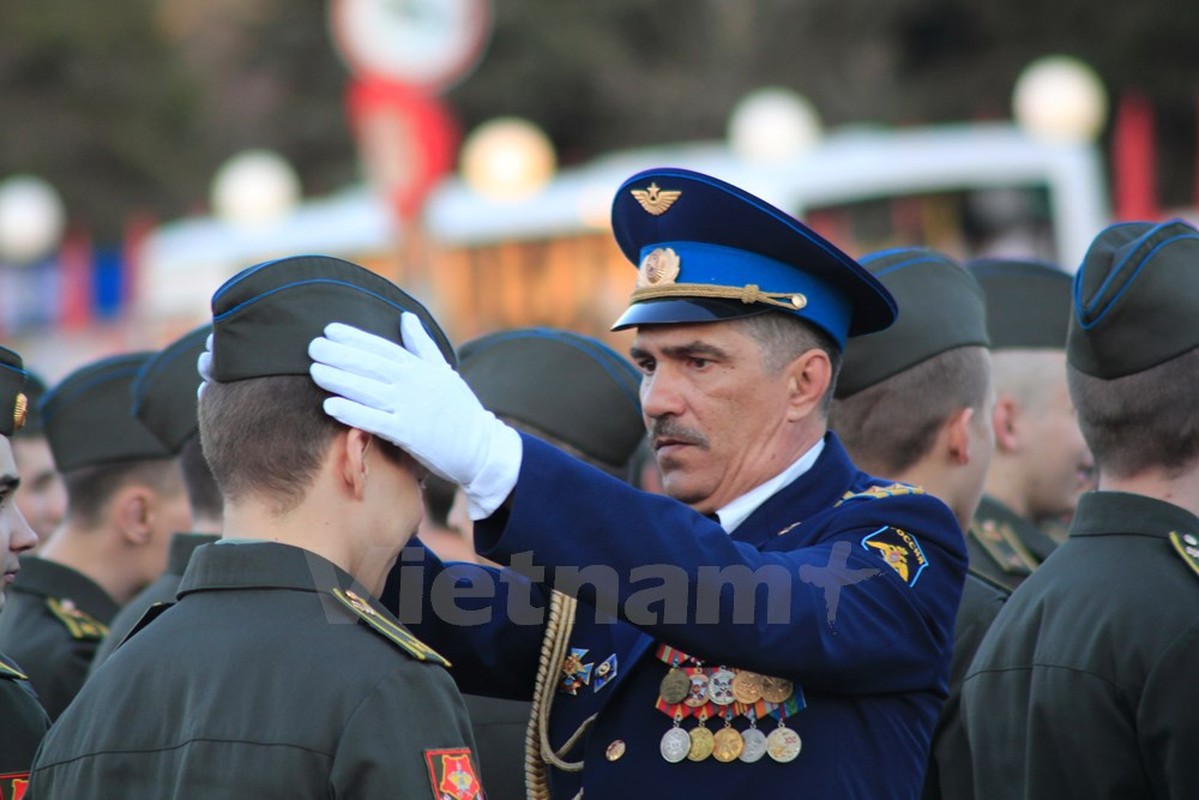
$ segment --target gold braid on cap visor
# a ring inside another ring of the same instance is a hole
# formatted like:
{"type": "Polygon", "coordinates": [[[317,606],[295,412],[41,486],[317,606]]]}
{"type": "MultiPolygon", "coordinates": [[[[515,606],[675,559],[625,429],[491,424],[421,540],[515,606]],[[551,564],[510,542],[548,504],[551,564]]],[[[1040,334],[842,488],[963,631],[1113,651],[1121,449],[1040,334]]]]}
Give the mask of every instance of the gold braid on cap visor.
{"type": "Polygon", "coordinates": [[[642,286],[635,289],[630,297],[630,303],[667,298],[705,298],[738,300],[746,304],[762,303],[789,310],[803,309],[807,304],[806,296],[799,293],[777,292],[763,292],[758,285],[750,284],[742,287],[722,286],[706,284],[669,283],[656,286],[642,286]]]}

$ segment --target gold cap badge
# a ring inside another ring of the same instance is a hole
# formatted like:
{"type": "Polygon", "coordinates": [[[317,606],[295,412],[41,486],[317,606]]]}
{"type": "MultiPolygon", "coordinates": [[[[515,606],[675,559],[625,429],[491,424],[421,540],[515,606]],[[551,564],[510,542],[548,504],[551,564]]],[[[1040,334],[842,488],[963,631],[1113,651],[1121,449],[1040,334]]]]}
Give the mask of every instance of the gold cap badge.
{"type": "Polygon", "coordinates": [[[649,213],[656,216],[665,213],[682,194],[682,190],[662,190],[655,183],[651,183],[645,190],[632,189],[631,193],[641,206],[649,213]]]}
{"type": "Polygon", "coordinates": [[[641,262],[636,286],[640,288],[666,285],[674,283],[680,272],[680,258],[672,248],[656,248],[645,255],[641,262]]]}
{"type": "Polygon", "coordinates": [[[24,393],[17,393],[15,400],[13,417],[14,431],[20,430],[25,424],[27,417],[28,399],[24,393]]]}

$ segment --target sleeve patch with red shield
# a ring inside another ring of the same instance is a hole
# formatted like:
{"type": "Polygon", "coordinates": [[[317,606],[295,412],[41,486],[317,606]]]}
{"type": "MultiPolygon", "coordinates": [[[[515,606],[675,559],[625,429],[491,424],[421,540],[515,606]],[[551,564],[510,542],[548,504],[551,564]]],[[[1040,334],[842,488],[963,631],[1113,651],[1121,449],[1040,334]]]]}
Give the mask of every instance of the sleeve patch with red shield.
{"type": "Polygon", "coordinates": [[[0,775],[0,800],[20,800],[25,796],[28,786],[29,772],[23,772],[19,773],[12,773],[0,775]]]}
{"type": "Polygon", "coordinates": [[[483,800],[484,796],[474,763],[474,758],[469,748],[425,750],[425,757],[429,772],[434,797],[438,800],[483,800]]]}

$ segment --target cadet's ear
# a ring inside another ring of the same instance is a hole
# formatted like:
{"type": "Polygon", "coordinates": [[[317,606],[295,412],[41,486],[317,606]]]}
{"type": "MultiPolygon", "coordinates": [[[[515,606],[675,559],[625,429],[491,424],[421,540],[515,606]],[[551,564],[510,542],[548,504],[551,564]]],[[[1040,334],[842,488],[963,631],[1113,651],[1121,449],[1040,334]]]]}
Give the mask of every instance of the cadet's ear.
{"type": "Polygon", "coordinates": [[[344,433],[339,435],[335,445],[339,454],[340,472],[342,479],[354,498],[359,500],[363,498],[368,475],[367,454],[375,438],[371,434],[356,428],[350,428],[344,433]]]}
{"type": "Polygon", "coordinates": [[[789,421],[795,421],[809,416],[820,407],[822,400],[832,381],[832,366],[828,354],[818,348],[812,348],[799,355],[786,367],[789,377],[789,409],[787,417],[789,421]]]}
{"type": "Polygon", "coordinates": [[[149,541],[153,534],[153,518],[157,509],[156,496],[153,490],[143,484],[131,483],[119,488],[110,502],[110,513],[115,524],[126,543],[137,546],[143,545],[149,541]]]}
{"type": "Polygon", "coordinates": [[[971,451],[971,438],[970,425],[976,410],[972,408],[963,408],[951,415],[946,423],[946,438],[949,456],[953,463],[962,466],[969,463],[972,456],[971,451]]]}
{"type": "Polygon", "coordinates": [[[1002,394],[997,397],[993,415],[993,425],[996,449],[1008,452],[1013,452],[1019,448],[1018,423],[1021,412],[1019,403],[1010,395],[1002,394]]]}

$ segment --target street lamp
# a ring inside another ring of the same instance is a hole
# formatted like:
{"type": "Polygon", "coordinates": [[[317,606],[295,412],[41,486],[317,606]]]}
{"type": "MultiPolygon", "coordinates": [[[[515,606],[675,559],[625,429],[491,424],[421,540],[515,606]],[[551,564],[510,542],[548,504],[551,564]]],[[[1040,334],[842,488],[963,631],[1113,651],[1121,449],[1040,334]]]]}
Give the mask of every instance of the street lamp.
{"type": "Polygon", "coordinates": [[[1016,82],[1013,94],[1013,113],[1018,124],[1033,136],[1055,143],[1082,143],[1094,141],[1102,129],[1107,117],[1108,105],[1105,90],[1095,71],[1082,61],[1069,56],[1055,55],[1035,60],[1022,71],[1016,82]]]}
{"type": "Polygon", "coordinates": [[[13,264],[30,264],[47,255],[57,247],[63,234],[66,221],[65,207],[58,192],[43,179],[30,175],[15,175],[0,183],[0,259],[13,264]]]}
{"type": "Polygon", "coordinates": [[[231,224],[243,227],[258,227],[270,225],[288,216],[299,202],[301,194],[299,179],[290,164],[281,156],[269,150],[253,149],[237,154],[224,163],[217,172],[212,184],[211,201],[214,213],[217,217],[231,224]]]}
{"type": "Polygon", "coordinates": [[[785,162],[813,148],[821,140],[822,124],[813,106],[803,97],[789,89],[769,87],[755,90],[738,102],[731,113],[728,128],[728,138],[730,146],[736,156],[748,162],[764,164],[785,162]]]}
{"type": "Polygon", "coordinates": [[[474,130],[464,143],[461,158],[461,169],[464,180],[477,193],[489,199],[501,202],[514,202],[526,199],[538,193],[551,179],[556,167],[556,156],[549,138],[534,123],[514,117],[502,117],[485,123],[474,130]]]}

